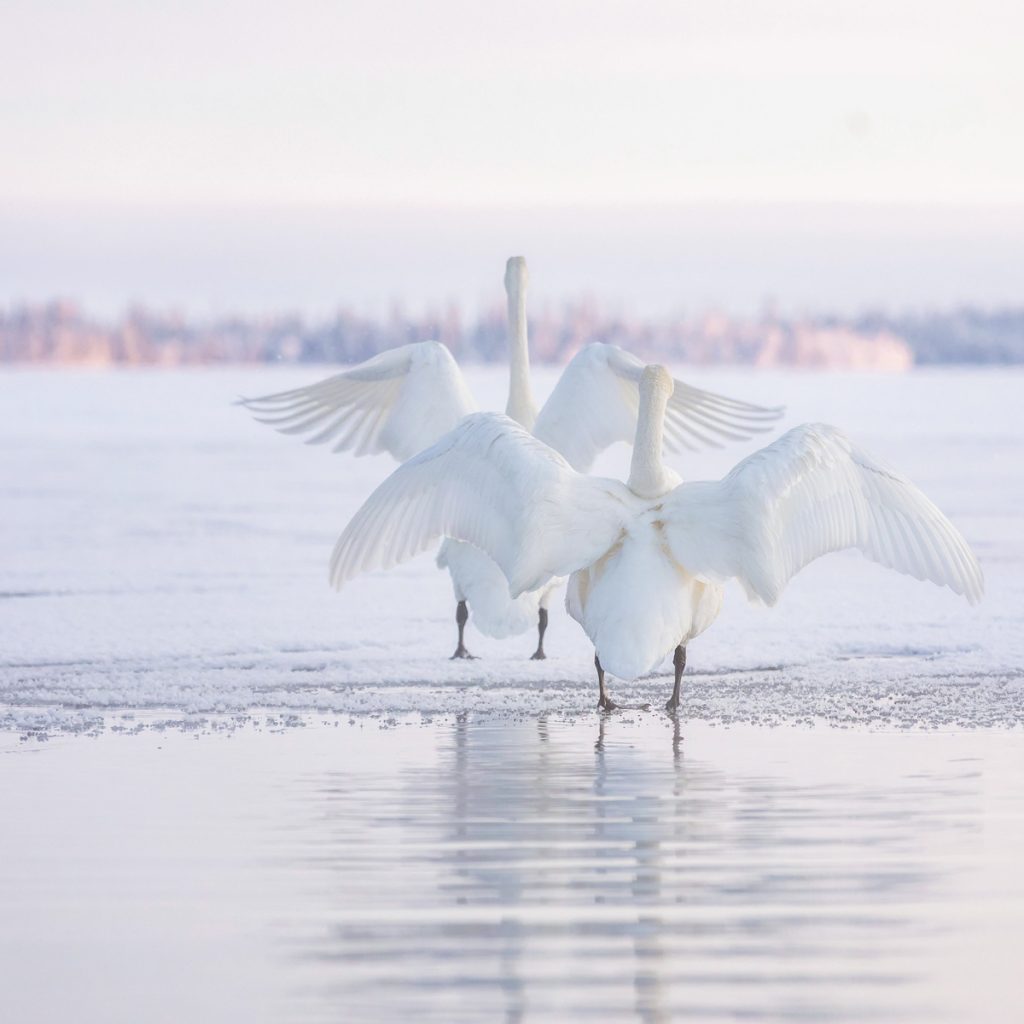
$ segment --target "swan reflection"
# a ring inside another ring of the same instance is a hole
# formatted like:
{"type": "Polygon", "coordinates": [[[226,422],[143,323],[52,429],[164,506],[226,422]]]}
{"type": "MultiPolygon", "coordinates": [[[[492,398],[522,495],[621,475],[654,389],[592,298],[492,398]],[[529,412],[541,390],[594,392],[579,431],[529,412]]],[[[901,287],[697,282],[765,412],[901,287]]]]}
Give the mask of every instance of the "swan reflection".
{"type": "MultiPolygon", "coordinates": [[[[796,782],[781,773],[729,770],[687,755],[683,721],[604,715],[591,726],[551,718],[478,721],[463,714],[444,727],[432,765],[409,770],[377,808],[360,846],[336,846],[335,924],[309,955],[332,963],[347,1006],[375,1005],[386,1018],[428,1020],[706,1019],[742,1015],[781,1020],[913,1017],[913,972],[907,967],[928,935],[907,909],[942,883],[941,868],[928,857],[928,837],[949,824],[928,805],[929,790],[972,809],[977,803],[977,780],[895,779],[886,785],[841,781],[796,782]],[[382,885],[372,893],[347,878],[349,860],[372,855],[382,885]]],[[[321,792],[328,804],[341,801],[334,821],[348,820],[353,793],[339,779],[321,792]]]]}

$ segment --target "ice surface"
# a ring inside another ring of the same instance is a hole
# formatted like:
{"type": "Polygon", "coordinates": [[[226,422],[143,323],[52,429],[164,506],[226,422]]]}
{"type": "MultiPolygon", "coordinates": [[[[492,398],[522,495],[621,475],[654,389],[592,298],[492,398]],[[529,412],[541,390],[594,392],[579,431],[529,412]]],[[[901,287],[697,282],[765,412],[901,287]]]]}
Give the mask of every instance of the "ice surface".
{"type": "MultiPolygon", "coordinates": [[[[305,446],[256,424],[230,401],[318,379],[326,370],[309,368],[66,372],[6,369],[0,379],[0,727],[43,735],[62,729],[95,729],[127,710],[149,710],[149,722],[222,712],[455,713],[466,711],[574,715],[591,709],[597,697],[588,641],[555,600],[546,645],[550,660],[531,663],[534,635],[491,642],[468,628],[467,645],[481,660],[453,664],[454,609],[448,580],[427,554],[394,572],[361,578],[336,595],[326,584],[326,562],[336,535],[365,496],[393,467],[387,458],[356,459],[305,446]]],[[[796,577],[776,610],[750,607],[733,587],[720,620],[689,648],[683,716],[713,722],[1006,726],[1024,723],[1024,576],[1023,373],[1001,369],[915,372],[904,376],[678,370],[687,380],[756,402],[789,404],[788,425],[812,419],[834,423],[917,482],[961,528],[979,555],[987,578],[987,598],[974,610],[946,591],[886,572],[851,553],[823,559],[796,577]]],[[[757,443],[671,461],[688,478],[719,476],[757,443]]],[[[667,673],[628,685],[612,680],[612,693],[628,701],[663,702],[671,684],[667,673]]],[[[468,374],[483,407],[503,407],[505,374],[489,367],[468,374]]],[[[623,446],[604,457],[597,470],[624,477],[629,455],[623,446]]],[[[538,397],[548,392],[556,376],[547,369],[537,371],[538,397]]]]}

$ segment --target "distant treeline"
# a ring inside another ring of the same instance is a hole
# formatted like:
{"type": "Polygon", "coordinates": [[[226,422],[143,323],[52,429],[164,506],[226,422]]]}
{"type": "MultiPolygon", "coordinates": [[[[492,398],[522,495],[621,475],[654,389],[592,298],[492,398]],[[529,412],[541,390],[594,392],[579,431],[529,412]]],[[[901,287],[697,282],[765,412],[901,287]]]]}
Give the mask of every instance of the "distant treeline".
{"type": "MultiPolygon", "coordinates": [[[[186,365],[228,363],[353,363],[400,344],[433,338],[445,342],[461,361],[496,362],[506,357],[505,308],[498,307],[467,321],[456,308],[416,316],[397,310],[378,320],[344,310],[325,320],[310,321],[296,315],[228,317],[204,321],[137,308],[112,323],[90,317],[72,303],[59,301],[38,305],[21,305],[0,312],[0,361],[13,363],[186,365]]],[[[746,320],[718,314],[657,319],[629,317],[603,312],[592,303],[577,303],[530,319],[531,350],[538,362],[564,363],[585,343],[595,341],[618,343],[646,360],[700,364],[798,365],[902,369],[914,363],[1024,363],[1024,309],[989,312],[973,309],[913,316],[866,315],[856,318],[788,318],[772,315],[746,320]]]]}
{"type": "Polygon", "coordinates": [[[991,311],[968,307],[945,313],[910,314],[898,316],[868,314],[845,322],[857,330],[865,332],[889,330],[906,340],[919,364],[965,363],[974,364],[1024,364],[1024,307],[991,311]]]}

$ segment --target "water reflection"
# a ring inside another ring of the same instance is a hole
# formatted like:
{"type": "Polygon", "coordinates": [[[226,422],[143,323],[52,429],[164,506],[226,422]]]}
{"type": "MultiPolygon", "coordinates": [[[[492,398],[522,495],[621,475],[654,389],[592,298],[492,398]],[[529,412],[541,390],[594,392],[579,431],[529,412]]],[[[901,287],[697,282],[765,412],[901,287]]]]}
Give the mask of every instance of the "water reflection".
{"type": "Polygon", "coordinates": [[[938,1008],[929,1004],[922,963],[935,929],[919,911],[941,891],[947,871],[940,852],[957,830],[972,827],[979,798],[976,774],[907,774],[871,784],[837,773],[735,770],[691,758],[677,721],[639,730],[629,718],[602,717],[586,740],[583,726],[546,720],[476,722],[462,715],[440,737],[435,759],[371,781],[334,777],[322,791],[333,828],[326,856],[332,872],[327,914],[334,922],[302,951],[306,961],[326,968],[317,978],[314,1009],[326,1019],[507,1020],[799,1020],[940,1019],[938,1008]]]}

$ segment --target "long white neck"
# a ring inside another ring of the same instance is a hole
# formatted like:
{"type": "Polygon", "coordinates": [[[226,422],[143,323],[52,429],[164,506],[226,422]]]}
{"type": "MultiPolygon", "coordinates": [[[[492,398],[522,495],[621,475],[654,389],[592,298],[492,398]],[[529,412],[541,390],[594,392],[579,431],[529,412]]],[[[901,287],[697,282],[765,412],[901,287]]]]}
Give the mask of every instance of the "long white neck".
{"type": "Polygon", "coordinates": [[[672,378],[665,369],[659,366],[647,366],[644,371],[640,384],[639,413],[628,486],[636,495],[646,498],[657,498],[671,490],[673,483],[666,472],[662,459],[665,410],[673,389],[672,378]]]}
{"type": "Polygon", "coordinates": [[[526,297],[527,275],[525,259],[521,257],[513,257],[508,260],[505,277],[508,308],[508,334],[510,371],[509,392],[506,414],[529,430],[533,429],[537,413],[531,389],[526,310],[526,297]]]}

